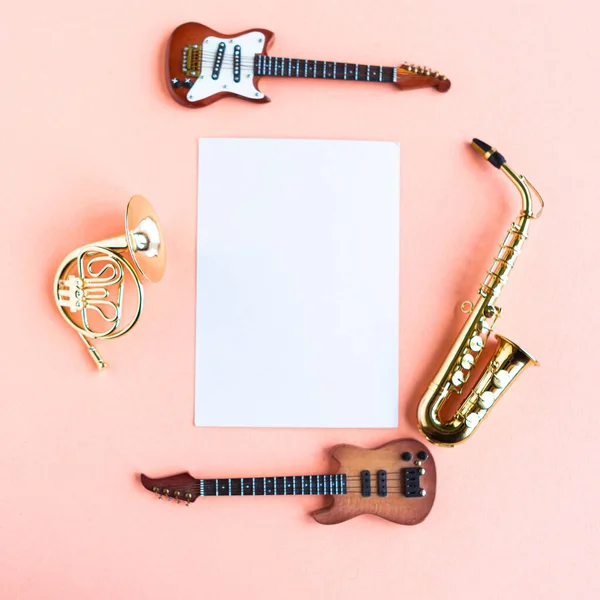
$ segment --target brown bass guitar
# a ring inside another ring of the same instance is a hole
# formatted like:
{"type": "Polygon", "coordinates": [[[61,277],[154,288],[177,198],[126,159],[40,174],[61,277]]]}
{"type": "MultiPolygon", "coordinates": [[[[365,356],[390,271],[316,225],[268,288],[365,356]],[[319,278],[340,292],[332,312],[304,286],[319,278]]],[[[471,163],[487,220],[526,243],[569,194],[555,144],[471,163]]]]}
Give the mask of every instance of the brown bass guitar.
{"type": "Polygon", "coordinates": [[[366,449],[351,445],[339,445],[331,450],[331,457],[340,465],[335,474],[291,476],[197,479],[187,472],[162,478],[151,478],[141,474],[141,483],[148,490],[163,498],[188,505],[199,498],[223,496],[285,496],[318,495],[327,497],[326,505],[311,514],[320,524],[337,524],[364,514],[372,514],[397,524],[414,525],[423,521],[431,511],[436,491],[436,472],[434,460],[425,446],[412,438],[390,442],[375,449],[366,449]]]}

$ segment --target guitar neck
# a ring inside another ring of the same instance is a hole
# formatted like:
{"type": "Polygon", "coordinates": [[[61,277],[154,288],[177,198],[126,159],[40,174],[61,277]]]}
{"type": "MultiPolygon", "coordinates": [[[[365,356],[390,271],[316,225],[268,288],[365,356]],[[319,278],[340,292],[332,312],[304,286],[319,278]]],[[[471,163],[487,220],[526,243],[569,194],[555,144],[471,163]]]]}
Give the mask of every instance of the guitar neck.
{"type": "Polygon", "coordinates": [[[258,76],[290,77],[301,78],[384,82],[392,83],[396,81],[396,67],[390,67],[314,60],[274,57],[257,53],[254,60],[254,74],[258,76]]]}
{"type": "Polygon", "coordinates": [[[267,477],[216,479],[196,479],[200,496],[259,496],[312,495],[342,495],[347,493],[346,474],[326,475],[288,476],[267,477]]]}

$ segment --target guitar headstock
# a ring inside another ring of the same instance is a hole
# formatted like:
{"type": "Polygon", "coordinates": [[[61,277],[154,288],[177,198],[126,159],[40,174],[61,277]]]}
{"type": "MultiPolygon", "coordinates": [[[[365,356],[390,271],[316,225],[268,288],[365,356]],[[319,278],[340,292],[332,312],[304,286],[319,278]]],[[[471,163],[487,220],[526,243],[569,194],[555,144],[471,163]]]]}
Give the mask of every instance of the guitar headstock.
{"type": "Polygon", "coordinates": [[[428,68],[405,63],[396,68],[396,85],[403,90],[407,90],[428,87],[432,87],[441,92],[447,92],[451,86],[450,80],[445,76],[436,71],[428,68]]]}
{"type": "Polygon", "coordinates": [[[156,494],[161,499],[166,497],[169,501],[175,500],[179,503],[184,502],[188,505],[196,500],[200,495],[198,480],[193,477],[187,472],[163,478],[159,478],[153,479],[141,474],[141,484],[148,490],[156,494]]]}

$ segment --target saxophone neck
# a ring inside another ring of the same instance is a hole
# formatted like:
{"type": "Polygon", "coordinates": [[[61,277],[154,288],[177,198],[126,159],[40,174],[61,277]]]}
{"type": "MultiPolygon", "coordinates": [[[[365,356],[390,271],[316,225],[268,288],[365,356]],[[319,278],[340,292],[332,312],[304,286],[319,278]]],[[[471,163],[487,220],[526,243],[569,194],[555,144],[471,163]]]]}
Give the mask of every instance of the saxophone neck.
{"type": "Polygon", "coordinates": [[[507,163],[505,157],[497,150],[488,144],[476,138],[472,142],[472,147],[480,153],[488,162],[501,171],[508,177],[518,190],[522,200],[522,210],[520,216],[522,220],[526,223],[531,219],[535,219],[540,217],[542,213],[544,205],[543,199],[539,193],[531,183],[525,176],[517,174],[507,163]],[[532,192],[538,198],[540,205],[539,211],[534,215],[533,211],[532,192]]]}

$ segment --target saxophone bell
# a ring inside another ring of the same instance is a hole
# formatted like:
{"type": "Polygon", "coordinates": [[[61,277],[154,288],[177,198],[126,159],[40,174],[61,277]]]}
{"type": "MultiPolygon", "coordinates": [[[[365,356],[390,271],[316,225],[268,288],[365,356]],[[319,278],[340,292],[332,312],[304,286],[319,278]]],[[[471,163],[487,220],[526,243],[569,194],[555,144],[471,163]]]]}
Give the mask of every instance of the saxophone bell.
{"type": "Polygon", "coordinates": [[[506,160],[496,149],[478,139],[473,139],[472,146],[489,162],[504,173],[519,190],[522,201],[522,209],[516,220],[512,223],[496,257],[479,290],[479,297],[476,303],[463,302],[463,310],[470,315],[449,353],[419,404],[417,415],[419,428],[428,440],[440,446],[454,446],[470,437],[500,398],[527,367],[539,365],[538,361],[520,346],[503,336],[494,334],[499,341],[497,349],[461,405],[452,417],[444,420],[440,415],[441,408],[453,393],[461,394],[473,368],[480,356],[501,310],[496,303],[502,289],[527,238],[530,221],[539,217],[543,209],[543,199],[525,177],[517,174],[507,165],[506,160]],[[540,208],[537,214],[533,214],[531,191],[539,198],[540,208]]]}

